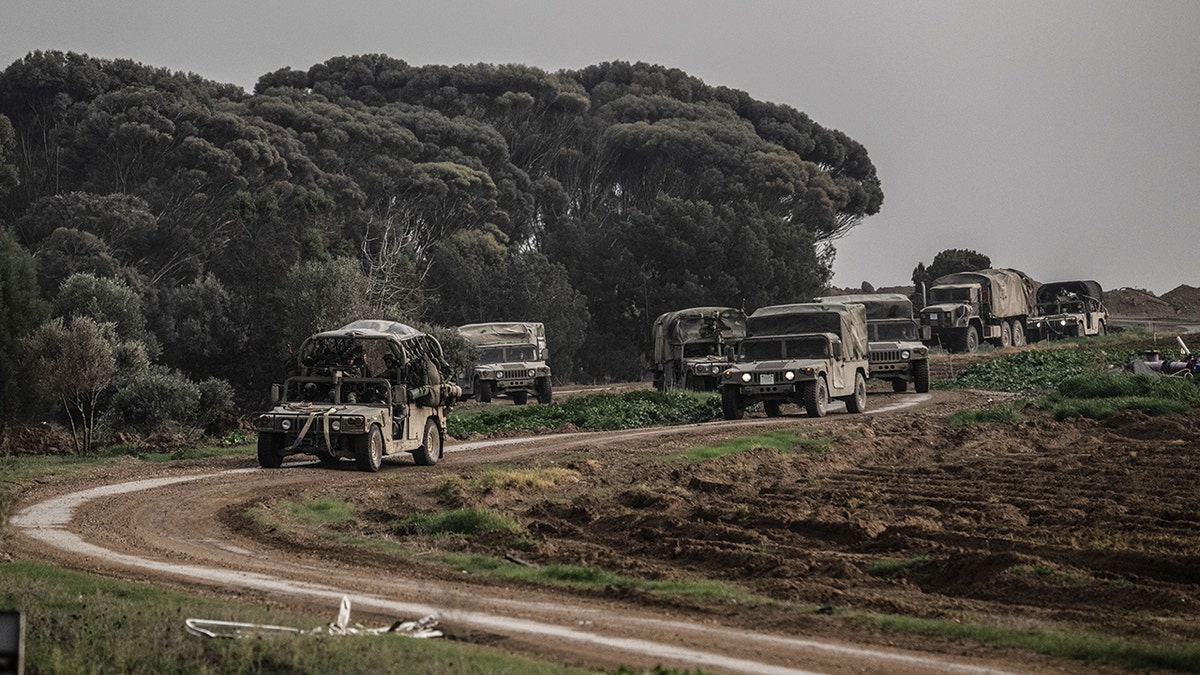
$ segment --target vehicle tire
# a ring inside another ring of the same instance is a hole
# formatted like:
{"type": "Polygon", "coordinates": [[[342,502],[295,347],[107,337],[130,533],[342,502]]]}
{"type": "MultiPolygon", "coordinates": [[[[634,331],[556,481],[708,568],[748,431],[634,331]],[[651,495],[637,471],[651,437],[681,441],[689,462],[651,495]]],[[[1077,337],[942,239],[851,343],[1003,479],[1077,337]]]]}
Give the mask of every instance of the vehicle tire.
{"type": "Polygon", "coordinates": [[[891,380],[893,391],[896,393],[903,393],[907,391],[908,387],[908,381],[900,378],[891,380]]]}
{"type": "Polygon", "coordinates": [[[999,347],[1011,347],[1013,343],[1012,328],[1011,324],[1007,321],[1001,321],[1001,334],[999,340],[999,347]]]}
{"type": "Polygon", "coordinates": [[[489,403],[492,399],[494,387],[494,383],[489,380],[477,380],[476,393],[476,401],[482,403],[489,403]]]}
{"type": "Polygon", "coordinates": [[[327,451],[320,450],[316,452],[317,459],[322,463],[335,463],[339,461],[339,457],[327,451]]]}
{"type": "Polygon", "coordinates": [[[867,399],[866,385],[865,378],[861,372],[856,372],[855,377],[854,391],[852,395],[844,399],[846,406],[848,412],[856,414],[866,411],[867,399]]]}
{"type": "Polygon", "coordinates": [[[1104,321],[1100,321],[1097,325],[1097,330],[1096,335],[1097,337],[1106,335],[1106,326],[1104,321]]]}
{"type": "Polygon", "coordinates": [[[1024,322],[1018,319],[1011,322],[1011,338],[1012,346],[1017,347],[1021,347],[1026,345],[1026,339],[1024,327],[1024,322]]]}
{"type": "Polygon", "coordinates": [[[917,393],[927,393],[930,388],[930,379],[929,362],[925,359],[914,364],[913,375],[914,388],[917,393]]]}
{"type": "Polygon", "coordinates": [[[829,400],[827,386],[825,380],[820,376],[816,380],[803,383],[802,395],[807,415],[810,417],[823,417],[827,414],[829,400]]]}
{"type": "Polygon", "coordinates": [[[767,417],[773,418],[782,416],[782,404],[778,401],[764,401],[763,406],[767,417]]]}
{"type": "Polygon", "coordinates": [[[694,374],[690,371],[684,374],[684,389],[689,391],[697,389],[694,374]]]}
{"type": "Polygon", "coordinates": [[[735,387],[722,387],[721,391],[722,407],[722,413],[725,420],[738,420],[743,418],[743,410],[741,409],[738,392],[735,387]]]}
{"type": "Polygon", "coordinates": [[[963,340],[963,351],[967,353],[974,353],[978,351],[979,345],[979,334],[977,330],[974,326],[969,326],[963,340]]]}
{"type": "Polygon", "coordinates": [[[278,468],[282,465],[283,459],[283,449],[285,441],[283,434],[273,433],[260,433],[257,442],[257,454],[260,467],[265,468],[278,468]]]}
{"type": "Polygon", "coordinates": [[[422,466],[433,466],[440,460],[443,454],[443,438],[438,421],[431,417],[426,420],[422,445],[412,452],[415,464],[422,466]]]}
{"type": "Polygon", "coordinates": [[[551,378],[547,376],[538,379],[536,383],[537,395],[538,403],[543,405],[552,403],[552,385],[551,378]]]}
{"type": "Polygon", "coordinates": [[[383,433],[376,424],[364,437],[360,439],[355,450],[357,467],[362,471],[377,472],[381,468],[384,445],[383,433]]]}
{"type": "Polygon", "coordinates": [[[511,392],[511,398],[515,405],[522,406],[527,404],[528,398],[528,392],[524,391],[511,392]]]}
{"type": "Polygon", "coordinates": [[[666,388],[662,375],[655,374],[653,381],[653,385],[656,390],[660,392],[665,392],[666,388]]]}

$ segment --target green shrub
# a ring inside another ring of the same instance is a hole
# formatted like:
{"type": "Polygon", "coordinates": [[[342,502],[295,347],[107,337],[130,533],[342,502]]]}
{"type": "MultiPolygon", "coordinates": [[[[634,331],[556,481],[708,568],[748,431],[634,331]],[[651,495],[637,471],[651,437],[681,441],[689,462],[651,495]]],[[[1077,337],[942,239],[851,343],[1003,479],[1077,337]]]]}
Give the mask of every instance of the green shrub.
{"type": "Polygon", "coordinates": [[[521,525],[509,517],[487,510],[468,508],[427,514],[413,514],[405,522],[419,532],[431,535],[456,534],[471,536],[500,532],[520,533],[524,531],[521,525]]]}
{"type": "Polygon", "coordinates": [[[162,368],[153,368],[146,372],[136,375],[127,382],[114,394],[106,416],[106,421],[112,429],[133,429],[143,433],[150,433],[168,428],[172,425],[191,425],[196,419],[201,398],[200,387],[183,376],[162,368]]]}
{"type": "Polygon", "coordinates": [[[528,431],[544,429],[556,430],[566,427],[596,430],[615,430],[660,425],[698,423],[720,419],[720,401],[715,395],[686,392],[635,391],[621,394],[600,394],[576,397],[557,404],[515,407],[498,407],[467,416],[451,415],[447,422],[449,435],[460,438],[473,433],[486,433],[498,431],[528,431]]]}

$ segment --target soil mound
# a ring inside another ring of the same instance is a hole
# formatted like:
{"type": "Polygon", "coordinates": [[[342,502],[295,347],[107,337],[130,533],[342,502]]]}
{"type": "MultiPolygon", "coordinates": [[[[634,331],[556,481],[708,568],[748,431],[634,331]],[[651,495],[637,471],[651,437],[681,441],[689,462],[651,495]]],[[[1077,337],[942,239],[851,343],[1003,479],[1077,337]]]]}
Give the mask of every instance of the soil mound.
{"type": "Polygon", "coordinates": [[[1104,292],[1104,303],[1110,315],[1126,318],[1151,318],[1174,317],[1177,313],[1175,307],[1148,290],[1129,288],[1121,288],[1104,292]]]}
{"type": "Polygon", "coordinates": [[[1186,285],[1180,285],[1162,296],[1162,300],[1170,304],[1181,315],[1189,317],[1200,317],[1200,288],[1186,285]]]}

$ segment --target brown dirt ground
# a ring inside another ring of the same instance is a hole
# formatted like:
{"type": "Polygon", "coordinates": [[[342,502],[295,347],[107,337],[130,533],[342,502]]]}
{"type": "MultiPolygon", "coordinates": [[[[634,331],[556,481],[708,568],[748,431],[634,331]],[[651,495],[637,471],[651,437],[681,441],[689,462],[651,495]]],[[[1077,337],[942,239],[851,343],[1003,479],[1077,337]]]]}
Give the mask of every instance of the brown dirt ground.
{"type": "MultiPolygon", "coordinates": [[[[519,583],[499,581],[409,559],[402,576],[517,597],[559,597],[558,602],[606,603],[657,616],[667,615],[782,634],[839,640],[987,659],[1019,670],[1098,672],[1095,666],[951,640],[890,632],[854,618],[868,612],[1019,628],[1038,626],[1168,640],[1200,640],[1200,543],[1195,488],[1200,482],[1200,444],[1192,420],[1152,418],[1130,413],[1104,422],[1039,419],[1015,425],[950,426],[944,416],[956,408],[985,406],[1004,395],[982,392],[936,392],[931,403],[902,412],[811,420],[795,409],[779,420],[753,419],[753,426],[719,423],[642,435],[598,435],[567,443],[549,436],[527,445],[495,446],[453,453],[432,469],[414,467],[407,458],[387,461],[381,474],[362,474],[348,462],[337,468],[303,467],[242,474],[204,490],[192,485],[106,499],[79,514],[75,527],[115,550],[234,566],[245,565],[251,550],[277,570],[282,560],[338,567],[339,578],[392,576],[398,561],[303,532],[261,531],[246,516],[247,510],[328,494],[356,505],[359,519],[339,526],[345,533],[387,540],[415,551],[452,550],[515,557],[534,565],[571,564],[594,566],[629,576],[661,580],[717,579],[774,602],[735,603],[729,600],[673,597],[613,586],[597,591],[542,591],[519,583]],[[527,536],[428,538],[401,524],[410,514],[454,507],[488,508],[511,516],[526,528],[527,536]],[[788,429],[828,444],[787,454],[763,448],[696,464],[669,460],[668,454],[769,429],[788,429]],[[566,469],[553,485],[488,488],[480,481],[496,467],[566,469]],[[904,563],[888,573],[878,567],[889,562],[904,563]]],[[[22,502],[100,484],[158,475],[254,466],[253,457],[151,466],[129,459],[118,470],[31,485],[22,502]]],[[[101,563],[46,549],[9,532],[5,546],[14,558],[40,558],[83,569],[146,580],[146,572],[117,572],[101,563]]],[[[559,658],[564,650],[460,630],[451,637],[559,658]]],[[[871,393],[869,406],[878,408],[913,394],[871,393]]]]}

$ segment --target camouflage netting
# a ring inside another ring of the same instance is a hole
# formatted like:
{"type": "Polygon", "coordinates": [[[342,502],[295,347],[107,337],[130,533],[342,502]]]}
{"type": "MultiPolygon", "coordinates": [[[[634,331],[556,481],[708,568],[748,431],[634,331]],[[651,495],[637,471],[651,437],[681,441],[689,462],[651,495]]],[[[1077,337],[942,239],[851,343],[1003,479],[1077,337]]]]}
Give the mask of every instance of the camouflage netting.
{"type": "Polygon", "coordinates": [[[867,359],[869,353],[865,307],[860,304],[816,303],[796,304],[771,306],[758,309],[746,319],[750,336],[811,334],[818,333],[829,333],[841,336],[844,358],[851,360],[867,359]]]}

